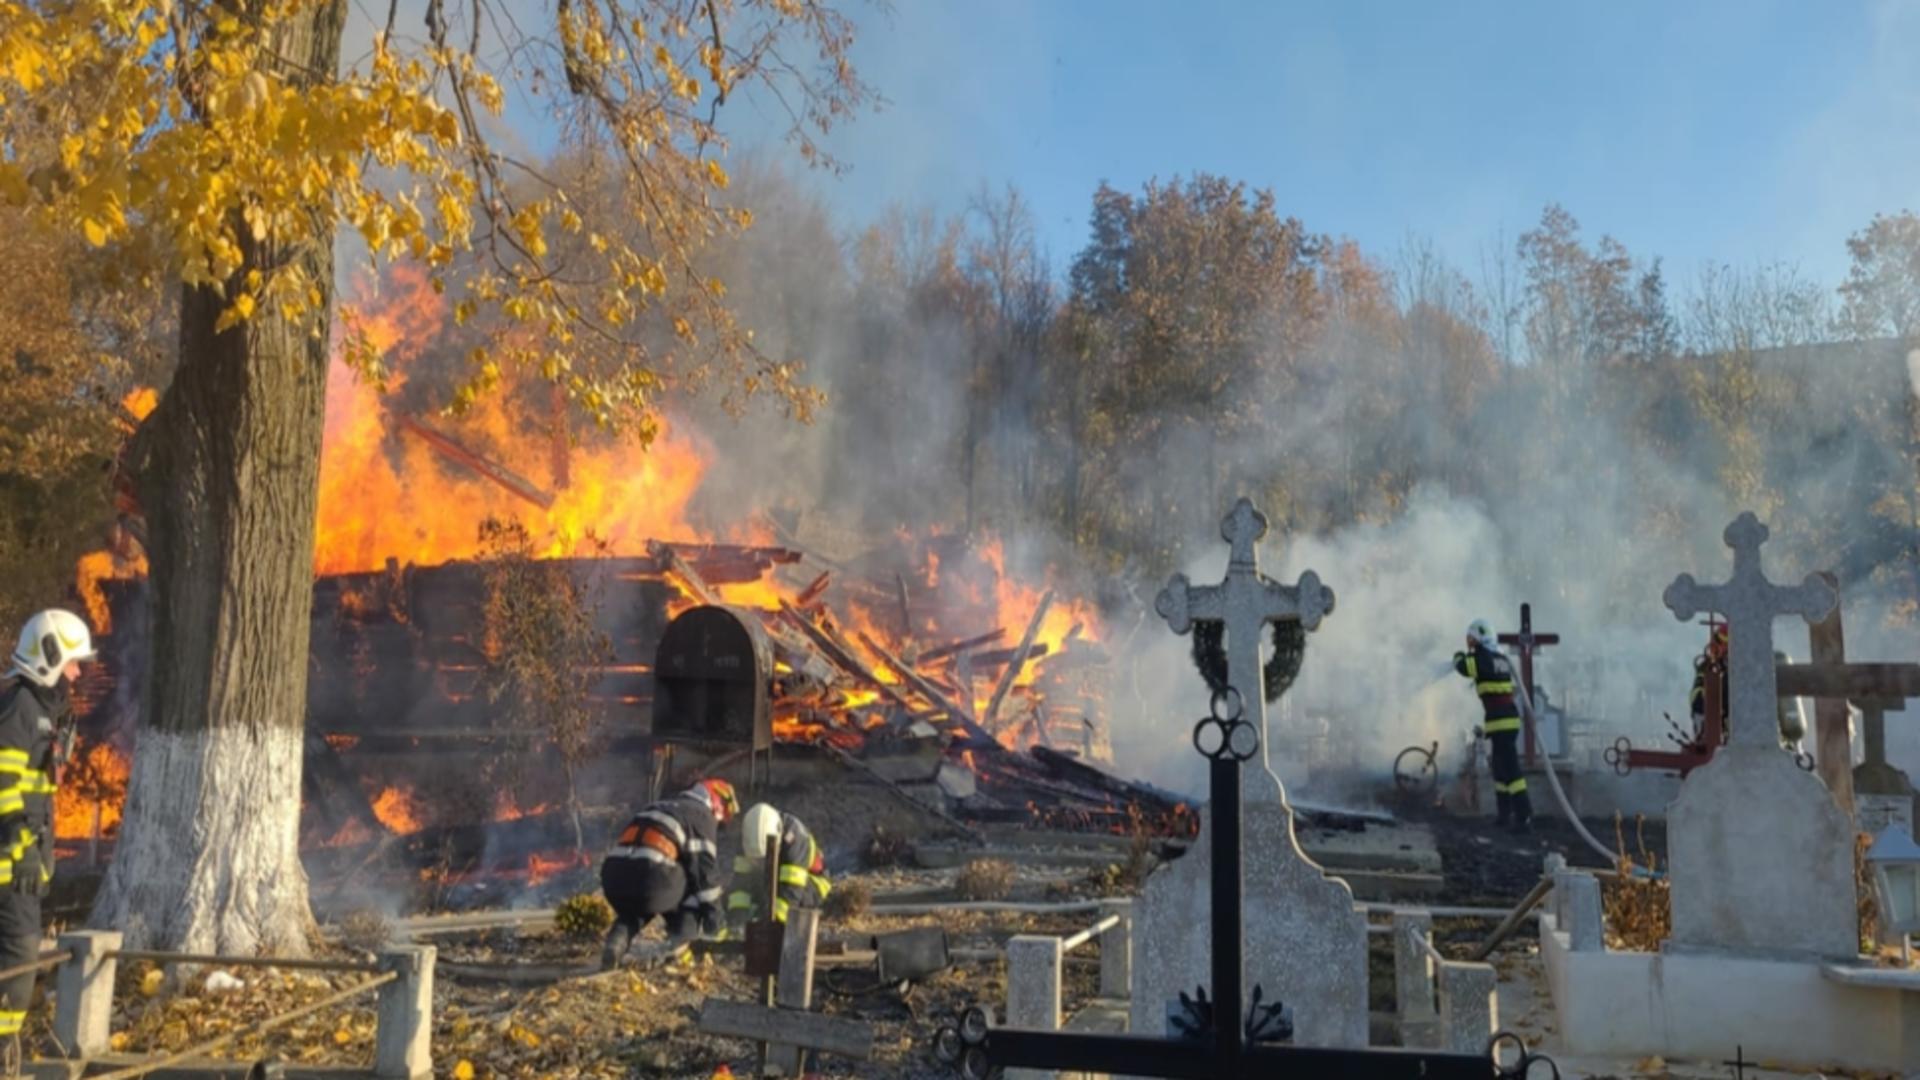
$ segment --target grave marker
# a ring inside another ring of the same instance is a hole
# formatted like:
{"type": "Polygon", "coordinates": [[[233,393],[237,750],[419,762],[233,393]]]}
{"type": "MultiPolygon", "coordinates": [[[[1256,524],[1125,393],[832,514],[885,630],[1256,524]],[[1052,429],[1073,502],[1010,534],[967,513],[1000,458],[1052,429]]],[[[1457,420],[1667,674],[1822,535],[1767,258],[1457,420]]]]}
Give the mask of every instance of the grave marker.
{"type": "Polygon", "coordinates": [[[1669,850],[1673,929],[1665,948],[1844,958],[1857,955],[1852,823],[1816,776],[1802,770],[1777,744],[1777,700],[1772,623],[1779,616],[1796,613],[1811,622],[1825,617],[1835,604],[1835,591],[1814,575],[1798,586],[1779,586],[1765,579],[1759,552],[1769,532],[1751,513],[1743,513],[1723,534],[1733,552],[1734,572],[1725,585],[1701,586],[1684,573],[1664,592],[1665,604],[1684,622],[1703,609],[1725,614],[1730,626],[1729,688],[1731,733],[1726,746],[1687,776],[1669,813],[1669,850]]]}
{"type": "MultiPolygon", "coordinates": [[[[1158,1077],[1264,1077],[1298,1075],[1484,1080],[1492,1067],[1489,1054],[1327,1048],[1284,1045],[1293,1036],[1284,1011],[1302,1019],[1327,1007],[1325,1002],[1304,998],[1270,1003],[1260,983],[1246,996],[1242,855],[1242,768],[1262,752],[1259,631],[1272,619],[1294,617],[1311,627],[1331,606],[1331,598],[1311,573],[1303,576],[1292,600],[1274,593],[1283,588],[1258,579],[1252,545],[1266,524],[1243,498],[1222,533],[1236,548],[1227,584],[1190,595],[1184,577],[1176,577],[1156,606],[1178,634],[1188,631],[1195,617],[1227,621],[1231,689],[1215,695],[1211,715],[1194,726],[1193,744],[1209,761],[1209,803],[1203,841],[1174,866],[1191,863],[1202,850],[1210,856],[1205,919],[1210,933],[1210,983],[1194,994],[1182,989],[1174,1026],[1182,1033],[1159,1038],[1141,1034],[1097,1035],[992,1027],[984,1009],[976,1006],[936,1036],[935,1053],[975,1080],[982,1080],[997,1068],[1019,1067],[1158,1077]]],[[[1291,818],[1276,778],[1270,811],[1278,812],[1284,842],[1279,848],[1309,868],[1292,837],[1291,818]]],[[[1308,953],[1261,964],[1259,976],[1266,981],[1324,961],[1308,953]]],[[[1136,972],[1157,962],[1143,947],[1136,972]]],[[[1137,1017],[1141,982],[1135,979],[1137,1017]]],[[[1134,1031],[1158,1029],[1135,1022],[1134,1031]]]]}

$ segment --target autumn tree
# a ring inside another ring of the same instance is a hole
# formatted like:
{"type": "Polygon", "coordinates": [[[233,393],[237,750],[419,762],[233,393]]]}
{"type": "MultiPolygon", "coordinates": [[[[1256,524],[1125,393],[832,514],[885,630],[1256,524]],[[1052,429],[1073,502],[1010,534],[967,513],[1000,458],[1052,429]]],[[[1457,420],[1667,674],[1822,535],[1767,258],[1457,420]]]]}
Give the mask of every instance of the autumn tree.
{"type": "MultiPolygon", "coordinates": [[[[296,845],[316,488],[333,299],[335,234],[345,228],[373,260],[413,260],[434,269],[459,318],[537,330],[476,348],[450,406],[460,410],[516,367],[545,376],[595,424],[648,438],[664,391],[664,349],[719,358],[743,388],[771,390],[802,412],[813,403],[792,363],[759,355],[728,313],[722,283],[698,273],[696,255],[708,238],[750,223],[750,210],[727,205],[719,119],[725,101],[747,96],[786,120],[800,153],[816,158],[818,133],[865,97],[846,60],[851,24],[814,0],[563,0],[536,18],[483,0],[394,3],[375,13],[366,54],[342,57],[350,6],[343,0],[0,0],[0,103],[7,121],[44,116],[58,134],[44,146],[8,139],[0,164],[0,197],[49,234],[83,238],[141,280],[181,282],[178,368],[131,453],[150,543],[153,654],[122,835],[93,919],[127,930],[131,941],[212,952],[303,951],[311,919],[296,845]],[[510,89],[540,104],[574,145],[596,147],[623,175],[611,222],[581,212],[564,180],[513,153],[500,121],[510,89]],[[476,272],[456,279],[444,273],[467,250],[483,257],[476,272]]],[[[361,373],[379,378],[382,359],[362,340],[347,355],[361,373]]]]}
{"type": "Polygon", "coordinates": [[[1920,218],[1908,210],[1895,214],[1880,214],[1847,241],[1851,262],[1847,279],[1839,288],[1843,303],[1842,324],[1853,338],[1897,337],[1905,339],[1920,337],[1920,218]]]}

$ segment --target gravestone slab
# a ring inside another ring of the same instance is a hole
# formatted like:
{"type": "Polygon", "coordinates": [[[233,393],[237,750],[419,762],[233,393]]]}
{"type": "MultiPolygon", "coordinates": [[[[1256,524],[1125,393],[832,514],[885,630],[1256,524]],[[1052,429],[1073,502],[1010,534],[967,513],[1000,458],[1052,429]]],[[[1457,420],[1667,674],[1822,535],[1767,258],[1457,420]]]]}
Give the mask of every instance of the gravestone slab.
{"type": "Polygon", "coordinates": [[[1772,745],[1734,742],[1688,776],[1669,812],[1668,834],[1673,928],[1667,947],[1847,958],[1856,957],[1859,947],[1853,860],[1853,823],[1814,774],[1800,770],[1793,758],[1772,745]]]}
{"type": "MultiPolygon", "coordinates": [[[[1262,986],[1269,1002],[1277,998],[1293,1008],[1297,1045],[1349,1048],[1366,1047],[1369,1033],[1366,922],[1345,882],[1329,878],[1297,848],[1290,809],[1282,800],[1244,806],[1245,979],[1247,987],[1262,986]]],[[[1200,834],[1184,856],[1152,873],[1135,905],[1131,1030],[1154,1034],[1164,1029],[1167,1003],[1210,982],[1211,820],[1203,810],[1200,834]]]]}
{"type": "Polygon", "coordinates": [[[1729,623],[1730,739],[1707,764],[1690,772],[1667,816],[1673,928],[1665,949],[1745,952],[1760,955],[1851,958],[1858,954],[1853,823],[1818,777],[1802,770],[1777,744],[1777,687],[1773,643],[1773,620],[1792,613],[1811,623],[1825,618],[1836,606],[1835,590],[1812,574],[1800,586],[1778,586],[1765,577],[1759,551],[1769,532],[1751,513],[1744,513],[1725,530],[1724,541],[1733,552],[1733,574],[1725,584],[1705,587],[1683,574],[1664,591],[1665,605],[1683,622],[1703,610],[1721,612],[1729,623]]]}

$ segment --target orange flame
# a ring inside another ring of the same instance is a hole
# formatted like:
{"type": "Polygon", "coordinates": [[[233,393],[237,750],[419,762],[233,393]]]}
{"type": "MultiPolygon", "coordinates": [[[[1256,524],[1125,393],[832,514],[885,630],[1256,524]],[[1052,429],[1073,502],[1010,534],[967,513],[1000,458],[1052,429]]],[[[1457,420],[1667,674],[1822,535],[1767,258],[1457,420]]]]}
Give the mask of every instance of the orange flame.
{"type": "Polygon", "coordinates": [[[94,835],[96,810],[99,816],[99,827],[101,836],[112,836],[121,820],[126,789],[130,771],[128,761],[107,743],[96,743],[84,751],[54,795],[54,825],[56,838],[66,840],[88,839],[94,835]],[[69,781],[76,772],[89,778],[84,785],[69,781]]]}
{"type": "Polygon", "coordinates": [[[395,786],[384,789],[372,800],[372,808],[375,815],[389,830],[398,835],[404,835],[421,831],[423,825],[412,789],[395,786]]]}

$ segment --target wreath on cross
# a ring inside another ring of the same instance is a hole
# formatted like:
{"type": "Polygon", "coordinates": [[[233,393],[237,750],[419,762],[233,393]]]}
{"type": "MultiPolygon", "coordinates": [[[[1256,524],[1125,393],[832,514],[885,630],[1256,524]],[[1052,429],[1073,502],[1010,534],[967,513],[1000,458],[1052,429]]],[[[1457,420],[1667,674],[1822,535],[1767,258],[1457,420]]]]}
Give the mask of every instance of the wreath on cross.
{"type": "MultiPolygon", "coordinates": [[[[1299,621],[1290,619],[1271,623],[1272,654],[1262,667],[1264,698],[1268,704],[1276,703],[1297,678],[1304,656],[1305,631],[1299,621]]],[[[1224,622],[1216,620],[1194,620],[1193,625],[1193,661],[1212,693],[1224,693],[1229,689],[1228,666],[1224,646],[1224,622]]]]}

